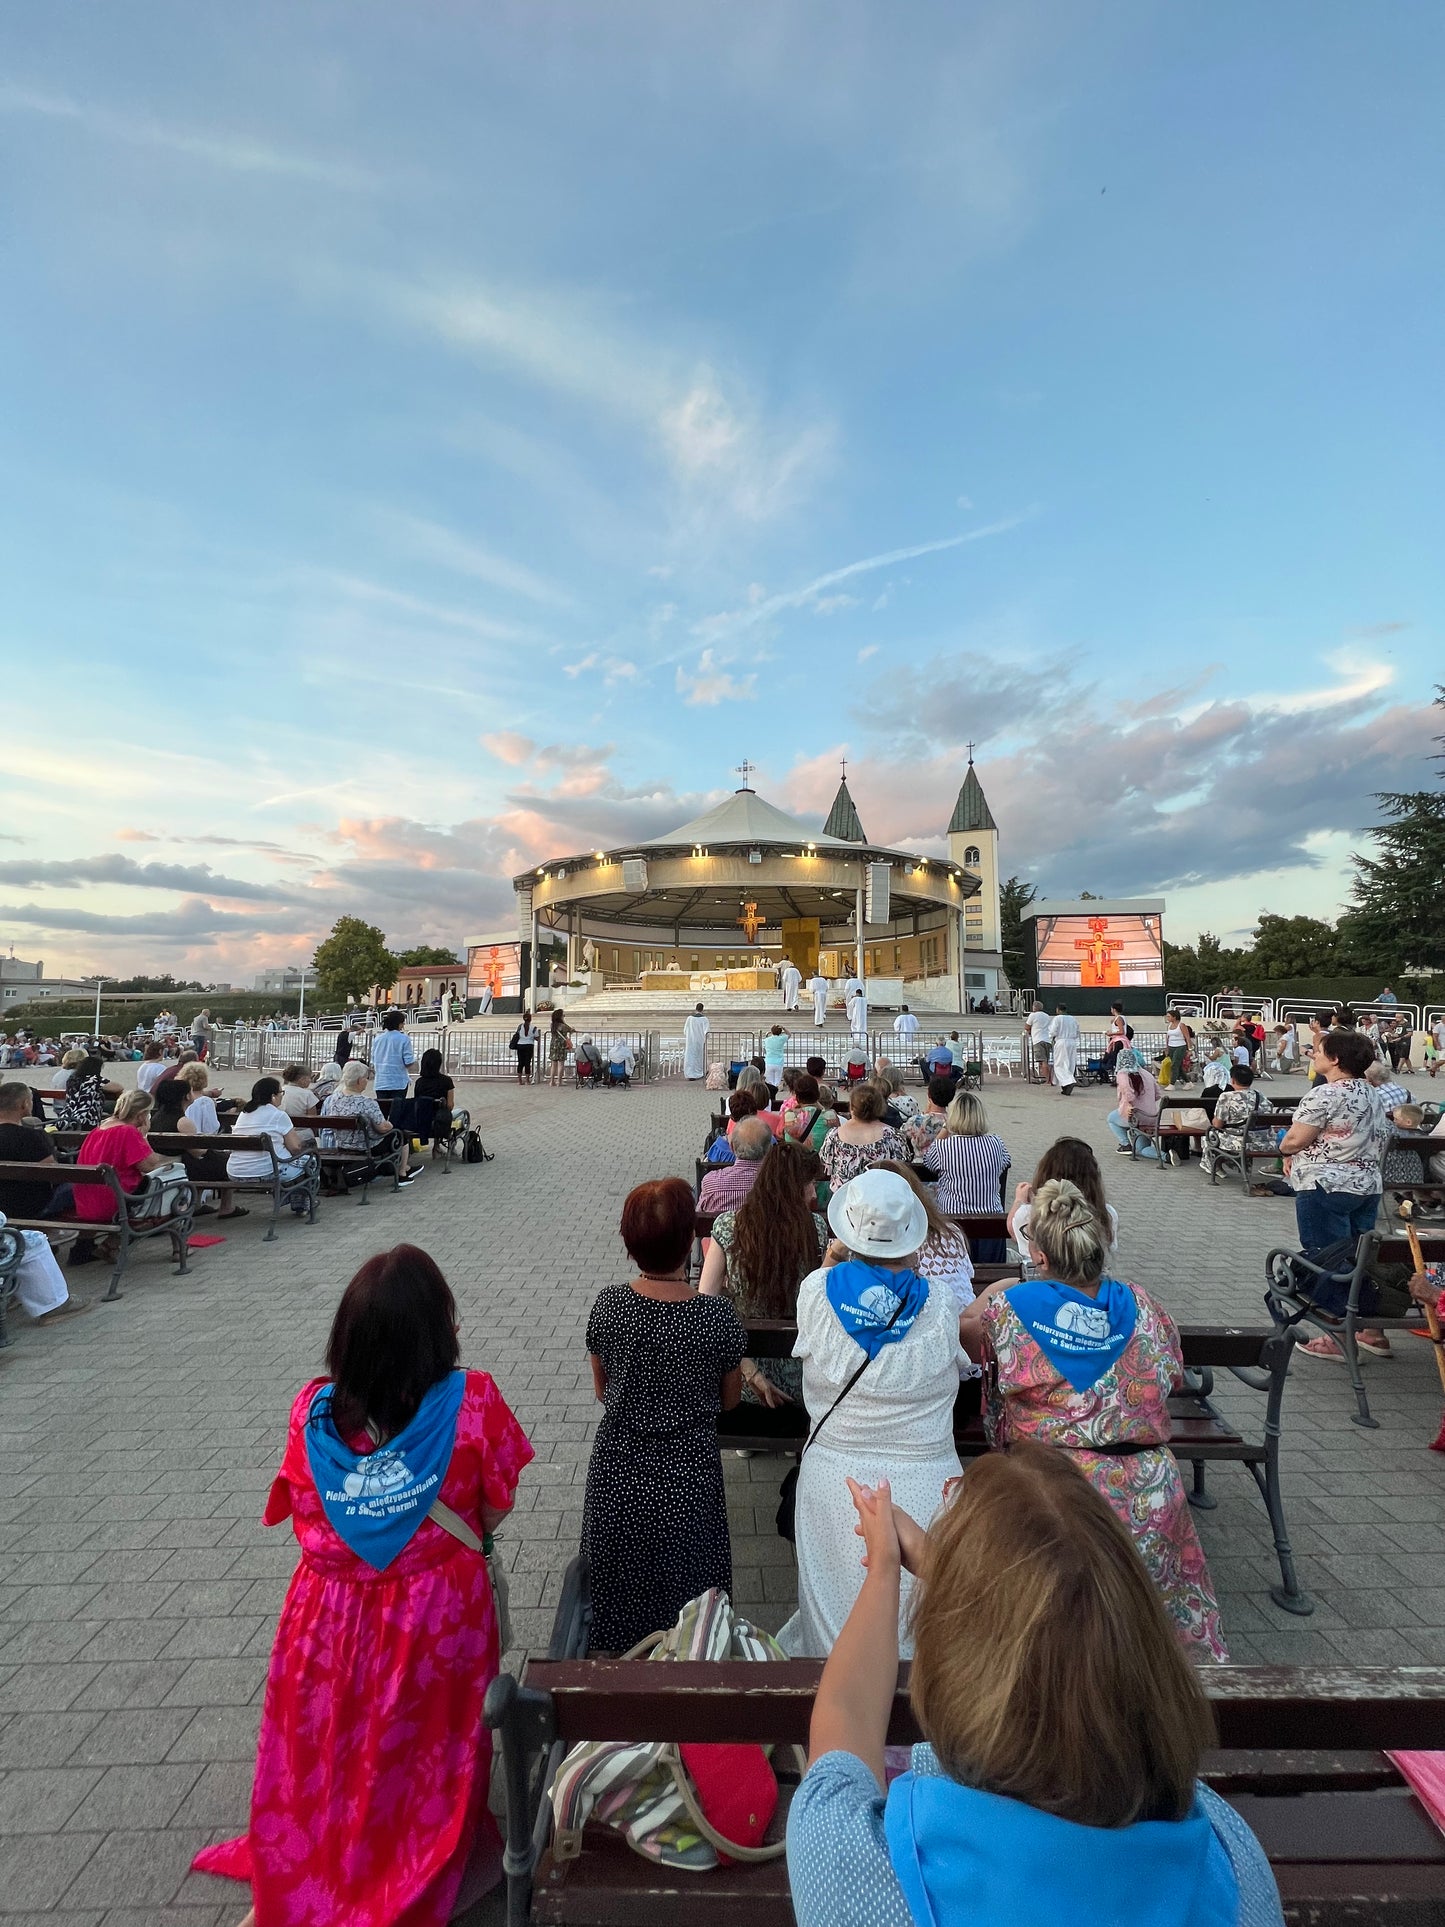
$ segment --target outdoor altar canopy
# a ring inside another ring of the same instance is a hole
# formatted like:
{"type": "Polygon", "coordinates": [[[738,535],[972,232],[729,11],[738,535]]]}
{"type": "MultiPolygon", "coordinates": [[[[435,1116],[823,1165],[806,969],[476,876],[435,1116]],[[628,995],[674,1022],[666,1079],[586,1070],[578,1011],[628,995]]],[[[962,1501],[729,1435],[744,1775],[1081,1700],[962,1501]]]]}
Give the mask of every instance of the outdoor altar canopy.
{"type": "MultiPolygon", "coordinates": [[[[561,858],[514,878],[518,938],[533,959],[559,938],[565,945],[565,1002],[607,994],[665,998],[677,1008],[706,993],[769,999],[775,992],[778,966],[790,958],[807,981],[817,970],[834,979],[855,974],[917,982],[935,1008],[963,1009],[967,918],[979,916],[980,877],[955,858],[929,857],[868,842],[844,780],[824,831],[815,831],[755,793],[745,764],[743,786],[714,809],[646,843],[561,858]]],[[[540,975],[534,964],[524,989],[536,995],[540,975]]]]}

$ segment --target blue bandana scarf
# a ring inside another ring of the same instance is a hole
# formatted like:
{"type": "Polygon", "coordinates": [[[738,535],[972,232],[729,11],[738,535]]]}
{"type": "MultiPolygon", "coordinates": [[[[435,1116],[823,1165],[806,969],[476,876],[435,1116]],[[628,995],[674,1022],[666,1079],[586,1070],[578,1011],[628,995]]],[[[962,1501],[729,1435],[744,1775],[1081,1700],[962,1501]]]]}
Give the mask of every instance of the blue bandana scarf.
{"type": "Polygon", "coordinates": [[[964,1920],[977,1927],[1120,1927],[1237,1927],[1240,1896],[1234,1869],[1198,1795],[1188,1816],[1177,1822],[1147,1821],[1116,1829],[1085,1826],[936,1775],[908,1773],[893,1782],[886,1801],[885,1829],[889,1858],[917,1927],[947,1927],[964,1920]]]}
{"type": "Polygon", "coordinates": [[[338,1434],[331,1413],[334,1386],[322,1386],[312,1400],[305,1432],[311,1475],[331,1526],[353,1553],[377,1570],[385,1570],[407,1545],[440,1493],[453,1453],[458,1415],[465,1389],[465,1374],[457,1369],[429,1389],[409,1424],[386,1444],[367,1454],[354,1453],[338,1434]]]}
{"type": "Polygon", "coordinates": [[[1134,1334],[1138,1305],[1131,1290],[1121,1282],[1104,1279],[1093,1299],[1063,1284],[1045,1279],[1010,1287],[1004,1295],[1026,1330],[1075,1391],[1087,1389],[1115,1365],[1134,1334]]]}
{"type": "Polygon", "coordinates": [[[857,1259],[838,1264],[828,1272],[827,1297],[842,1326],[872,1361],[884,1345],[901,1341],[924,1308],[928,1294],[928,1281],[913,1271],[890,1271],[857,1259]]]}

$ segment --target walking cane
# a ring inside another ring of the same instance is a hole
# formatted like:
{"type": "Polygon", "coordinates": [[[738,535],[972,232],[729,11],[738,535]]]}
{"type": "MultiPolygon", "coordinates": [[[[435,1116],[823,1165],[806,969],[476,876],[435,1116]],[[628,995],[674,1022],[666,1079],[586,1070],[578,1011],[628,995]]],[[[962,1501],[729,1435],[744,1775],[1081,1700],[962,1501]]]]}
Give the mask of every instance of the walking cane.
{"type": "MultiPolygon", "coordinates": [[[[1445,1389],[1445,1351],[1442,1347],[1442,1329],[1436,1307],[1428,1302],[1424,1305],[1429,1336],[1433,1346],[1436,1365],[1443,1389],[1445,1389]]],[[[1413,1224],[1406,1224],[1406,1233],[1416,1273],[1424,1273],[1426,1266],[1417,1231],[1413,1224]]],[[[1430,1449],[1445,1453],[1445,1418],[1442,1418],[1441,1428],[1430,1449]]]]}

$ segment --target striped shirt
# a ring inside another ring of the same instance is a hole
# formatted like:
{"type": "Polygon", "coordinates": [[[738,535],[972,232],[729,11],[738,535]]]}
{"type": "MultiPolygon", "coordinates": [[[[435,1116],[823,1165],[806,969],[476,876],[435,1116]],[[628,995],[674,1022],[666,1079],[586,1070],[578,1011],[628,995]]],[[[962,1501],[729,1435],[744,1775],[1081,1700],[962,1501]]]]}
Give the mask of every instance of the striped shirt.
{"type": "Polygon", "coordinates": [[[971,1215],[997,1213],[1001,1210],[1001,1183],[1012,1162],[1002,1141],[996,1134],[966,1135],[947,1131],[924,1151],[921,1161],[926,1168],[939,1174],[935,1195],[938,1210],[947,1215],[971,1215]]]}

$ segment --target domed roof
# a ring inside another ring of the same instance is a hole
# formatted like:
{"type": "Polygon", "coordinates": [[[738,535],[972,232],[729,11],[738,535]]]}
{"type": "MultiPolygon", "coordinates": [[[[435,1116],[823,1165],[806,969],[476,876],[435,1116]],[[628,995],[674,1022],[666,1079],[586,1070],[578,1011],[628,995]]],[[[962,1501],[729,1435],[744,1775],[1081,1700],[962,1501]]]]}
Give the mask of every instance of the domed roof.
{"type": "Polygon", "coordinates": [[[647,848],[735,845],[780,845],[790,848],[807,845],[845,849],[851,846],[841,838],[812,830],[805,823],[774,806],[749,788],[742,788],[719,805],[672,831],[648,840],[647,848]]]}

